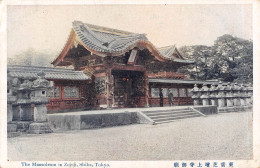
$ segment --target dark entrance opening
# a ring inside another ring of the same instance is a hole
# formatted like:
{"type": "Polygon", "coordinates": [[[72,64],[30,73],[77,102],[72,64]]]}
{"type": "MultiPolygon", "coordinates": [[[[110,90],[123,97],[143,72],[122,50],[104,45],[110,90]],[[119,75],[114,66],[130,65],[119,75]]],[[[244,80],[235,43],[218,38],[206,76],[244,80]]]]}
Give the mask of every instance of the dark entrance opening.
{"type": "Polygon", "coordinates": [[[114,107],[143,107],[145,103],[144,104],[145,92],[145,83],[144,72],[138,71],[132,71],[118,70],[114,70],[113,69],[112,74],[114,77],[114,107]]]}

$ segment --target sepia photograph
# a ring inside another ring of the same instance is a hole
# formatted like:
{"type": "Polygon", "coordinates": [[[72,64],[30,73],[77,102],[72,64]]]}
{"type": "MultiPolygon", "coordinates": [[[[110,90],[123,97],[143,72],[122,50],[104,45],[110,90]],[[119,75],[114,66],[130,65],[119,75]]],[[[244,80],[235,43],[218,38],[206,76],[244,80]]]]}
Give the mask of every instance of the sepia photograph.
{"type": "Polygon", "coordinates": [[[6,55],[4,81],[7,87],[4,91],[6,108],[4,112],[7,118],[1,123],[6,125],[6,165],[13,163],[20,167],[127,167],[116,165],[123,161],[140,161],[128,167],[240,167],[239,160],[256,160],[254,150],[253,104],[257,103],[253,95],[256,86],[254,82],[253,49],[253,3],[193,4],[173,4],[169,3],[153,4],[45,4],[11,4],[6,6],[6,55]],[[143,161],[167,161],[164,165],[152,166],[143,161]]]}

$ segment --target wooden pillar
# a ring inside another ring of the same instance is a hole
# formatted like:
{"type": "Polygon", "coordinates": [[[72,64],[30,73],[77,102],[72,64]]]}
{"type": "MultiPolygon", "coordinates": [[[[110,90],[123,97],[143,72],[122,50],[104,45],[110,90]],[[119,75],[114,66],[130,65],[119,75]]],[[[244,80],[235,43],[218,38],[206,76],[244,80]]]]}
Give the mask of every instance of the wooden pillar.
{"type": "Polygon", "coordinates": [[[114,94],[113,92],[114,88],[113,90],[114,84],[113,77],[111,73],[111,72],[112,71],[110,67],[108,70],[107,68],[106,77],[106,94],[107,104],[107,108],[112,108],[113,102],[113,94],[114,94]]]}
{"type": "Polygon", "coordinates": [[[149,85],[148,76],[145,70],[144,74],[145,82],[144,86],[145,88],[145,105],[146,103],[145,107],[149,107],[149,85]]]}
{"type": "Polygon", "coordinates": [[[114,95],[113,97],[114,91],[114,81],[112,73],[112,68],[113,64],[112,61],[112,57],[108,56],[105,61],[106,75],[106,94],[107,104],[107,108],[112,108],[113,104],[113,103],[114,95]]]}

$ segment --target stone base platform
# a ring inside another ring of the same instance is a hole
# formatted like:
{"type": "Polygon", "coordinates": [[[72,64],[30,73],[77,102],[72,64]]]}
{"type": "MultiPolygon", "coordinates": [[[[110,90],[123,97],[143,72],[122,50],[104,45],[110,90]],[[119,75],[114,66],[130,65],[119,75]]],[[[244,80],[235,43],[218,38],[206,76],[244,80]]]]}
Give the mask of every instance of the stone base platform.
{"type": "Polygon", "coordinates": [[[149,119],[140,113],[140,112],[154,111],[158,110],[159,111],[175,109],[181,109],[189,107],[192,107],[200,111],[202,109],[205,114],[207,110],[210,114],[217,113],[217,107],[210,106],[206,107],[198,106],[175,106],[173,107],[159,107],[137,108],[131,108],[103,110],[97,110],[77,112],[58,113],[52,114],[48,114],[48,121],[51,125],[51,129],[55,131],[72,130],[80,130],[96,128],[109,127],[123,125],[137,124],[144,123],[149,124],[153,124],[149,119]]]}
{"type": "Polygon", "coordinates": [[[217,106],[211,105],[207,105],[209,106],[192,106],[193,108],[199,111],[205,115],[217,114],[218,113],[218,109],[217,106]]]}
{"type": "Polygon", "coordinates": [[[17,130],[17,125],[14,123],[8,123],[7,126],[7,132],[16,132],[17,130]]]}
{"type": "Polygon", "coordinates": [[[31,121],[12,121],[8,123],[7,126],[7,132],[14,132],[18,131],[21,132],[25,132],[29,129],[29,125],[33,122],[31,121]]]}
{"type": "Polygon", "coordinates": [[[21,132],[8,132],[7,135],[8,138],[16,137],[21,135],[21,132]]]}
{"type": "Polygon", "coordinates": [[[31,134],[40,134],[51,133],[53,132],[50,127],[50,124],[46,122],[42,122],[44,123],[33,123],[29,125],[29,128],[28,133],[31,134]]]}
{"type": "Polygon", "coordinates": [[[53,132],[50,128],[50,124],[46,122],[40,123],[35,123],[32,121],[12,121],[7,124],[7,133],[8,138],[19,136],[23,134],[28,134],[26,133],[33,134],[38,134],[49,133],[53,132]]]}
{"type": "Polygon", "coordinates": [[[57,130],[79,130],[95,128],[108,127],[121,125],[125,125],[134,124],[138,123],[137,113],[135,112],[108,112],[106,113],[102,111],[100,112],[86,111],[82,112],[78,112],[54,114],[49,114],[48,116],[48,120],[51,125],[51,128],[57,130]]]}
{"type": "Polygon", "coordinates": [[[221,113],[236,112],[247,111],[251,111],[253,108],[253,106],[235,106],[233,107],[218,107],[218,112],[221,113]]]}
{"type": "Polygon", "coordinates": [[[24,134],[28,132],[29,128],[29,125],[33,122],[31,121],[12,121],[8,123],[7,126],[7,136],[8,138],[20,136],[22,134],[24,134]]]}

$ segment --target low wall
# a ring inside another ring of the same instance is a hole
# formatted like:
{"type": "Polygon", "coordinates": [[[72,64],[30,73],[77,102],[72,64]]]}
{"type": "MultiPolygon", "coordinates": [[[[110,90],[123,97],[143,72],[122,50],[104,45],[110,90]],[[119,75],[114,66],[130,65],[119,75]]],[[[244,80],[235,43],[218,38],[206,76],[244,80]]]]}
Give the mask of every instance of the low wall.
{"type": "Polygon", "coordinates": [[[123,125],[135,124],[139,123],[139,120],[137,116],[137,112],[127,112],[107,113],[100,113],[88,114],[86,111],[85,114],[76,114],[78,113],[71,114],[73,113],[65,114],[67,113],[61,114],[48,114],[48,120],[51,125],[52,129],[57,130],[79,130],[95,128],[108,127],[123,125]]]}
{"type": "MultiPolygon", "coordinates": [[[[193,105],[193,101],[191,97],[174,97],[173,102],[174,106],[185,105],[193,105]]],[[[160,98],[149,98],[149,103],[150,107],[159,107],[160,105],[160,98]]],[[[168,98],[163,98],[163,106],[165,107],[169,106],[169,102],[168,98]]]]}
{"type": "Polygon", "coordinates": [[[99,114],[85,115],[81,115],[81,118],[80,129],[87,129],[94,128],[107,127],[123,125],[136,124],[138,120],[136,112],[124,112],[120,113],[115,113],[99,114]]]}
{"type": "Polygon", "coordinates": [[[65,115],[67,114],[62,115],[56,114],[49,114],[47,118],[48,118],[49,123],[51,124],[51,128],[55,130],[80,130],[80,116],[78,115],[65,115]]]}
{"type": "Polygon", "coordinates": [[[254,106],[234,106],[232,107],[219,107],[218,110],[219,113],[223,113],[234,112],[239,112],[248,111],[252,111],[253,107],[254,106]]]}
{"type": "MultiPolygon", "coordinates": [[[[154,121],[142,113],[142,111],[152,111],[156,110],[160,111],[172,109],[178,108],[177,107],[156,107],[154,108],[138,108],[124,109],[104,110],[88,111],[76,112],[62,113],[48,114],[48,120],[51,126],[52,130],[57,131],[62,130],[80,130],[96,128],[109,127],[122,125],[139,124],[154,124],[154,121]]],[[[213,114],[217,114],[218,112],[217,106],[213,106],[209,105],[210,106],[190,106],[197,110],[206,115],[213,114]]],[[[186,107],[178,107],[179,108],[188,108],[186,107]]]]}
{"type": "Polygon", "coordinates": [[[207,106],[193,106],[193,108],[199,111],[205,115],[216,114],[218,113],[218,109],[217,106],[209,105],[207,106]]]}

